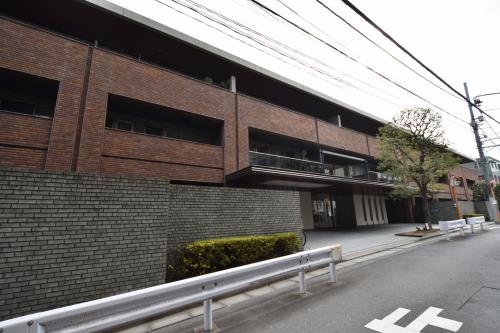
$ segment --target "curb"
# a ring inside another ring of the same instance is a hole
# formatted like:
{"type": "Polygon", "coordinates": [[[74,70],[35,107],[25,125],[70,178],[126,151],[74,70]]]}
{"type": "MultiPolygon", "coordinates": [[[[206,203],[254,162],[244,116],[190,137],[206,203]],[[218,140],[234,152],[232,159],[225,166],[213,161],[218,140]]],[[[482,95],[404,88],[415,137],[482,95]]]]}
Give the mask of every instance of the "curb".
{"type": "MultiPolygon", "coordinates": [[[[336,265],[336,269],[339,270],[361,264],[371,260],[376,259],[402,251],[413,247],[428,244],[430,240],[435,241],[440,237],[444,239],[444,235],[440,231],[435,234],[409,240],[399,241],[357,251],[353,251],[345,254],[340,262],[336,265]]],[[[298,277],[296,276],[282,279],[272,283],[260,286],[254,289],[250,289],[243,292],[226,297],[213,302],[213,308],[214,312],[221,309],[231,307],[253,299],[268,295],[273,292],[282,291],[287,288],[293,287],[298,288],[298,277]]],[[[147,333],[194,318],[199,317],[203,315],[203,306],[200,305],[156,319],[119,331],[121,333],[147,333]]],[[[309,271],[304,275],[307,281],[320,276],[329,274],[329,267],[322,268],[309,271]]],[[[485,225],[486,230],[500,228],[500,226],[495,227],[496,224],[488,221],[485,225]]],[[[465,231],[470,234],[470,228],[466,228],[465,231]]],[[[458,230],[451,232],[453,234],[458,233],[458,230]]]]}

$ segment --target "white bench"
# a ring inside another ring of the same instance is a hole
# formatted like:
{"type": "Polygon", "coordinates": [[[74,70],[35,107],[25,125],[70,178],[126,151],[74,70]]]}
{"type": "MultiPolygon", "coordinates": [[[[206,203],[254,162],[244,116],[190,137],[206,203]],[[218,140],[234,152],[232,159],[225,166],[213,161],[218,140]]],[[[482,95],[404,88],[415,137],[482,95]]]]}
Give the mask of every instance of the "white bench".
{"type": "Polygon", "coordinates": [[[449,233],[452,231],[456,230],[460,230],[460,234],[465,237],[464,228],[466,225],[466,220],[464,219],[458,219],[460,220],[444,221],[439,221],[439,226],[441,231],[443,231],[447,240],[450,241],[449,233]]]}
{"type": "Polygon", "coordinates": [[[484,231],[484,223],[486,223],[485,218],[484,216],[479,216],[477,217],[470,217],[466,219],[468,226],[469,224],[472,232],[473,234],[474,232],[474,225],[479,224],[480,226],[481,231],[484,231]]]}

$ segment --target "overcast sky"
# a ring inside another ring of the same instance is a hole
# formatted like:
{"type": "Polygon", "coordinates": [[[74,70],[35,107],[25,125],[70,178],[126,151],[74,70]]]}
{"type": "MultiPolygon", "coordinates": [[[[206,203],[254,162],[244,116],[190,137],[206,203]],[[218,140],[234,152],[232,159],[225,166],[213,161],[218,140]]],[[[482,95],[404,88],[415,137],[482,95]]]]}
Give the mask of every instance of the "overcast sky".
{"type": "MultiPolygon", "coordinates": [[[[470,119],[466,103],[455,97],[453,93],[397,48],[347,7],[339,0],[322,0],[331,9],[395,57],[425,78],[419,76],[392,58],[324,8],[316,0],[258,0],[263,4],[350,56],[350,59],[246,0],[141,0],[110,0],[115,3],[270,70],[310,87],[386,120],[390,120],[400,109],[415,106],[436,106],[450,113],[442,112],[447,138],[454,149],[473,157],[478,157],[472,132],[469,125],[470,119]],[[235,27],[267,45],[262,45],[217,23],[206,18],[201,13],[219,21],[224,20],[200,7],[196,7],[194,2],[225,16],[274,40],[265,40],[239,27],[235,27]],[[369,70],[368,67],[389,78],[426,100],[418,98],[369,70]],[[315,71],[311,66],[322,72],[315,71]]],[[[500,42],[500,0],[405,0],[351,0],[355,5],[417,57],[462,93],[463,82],[467,80],[471,96],[500,91],[500,42]]],[[[497,109],[489,112],[494,118],[500,119],[500,95],[483,98],[483,109],[497,109]]],[[[491,120],[482,124],[483,132],[490,138],[495,138],[500,131],[500,125],[491,120]]],[[[489,149],[489,155],[500,159],[500,148],[489,149]]],[[[484,145],[500,143],[499,138],[484,145]]]]}

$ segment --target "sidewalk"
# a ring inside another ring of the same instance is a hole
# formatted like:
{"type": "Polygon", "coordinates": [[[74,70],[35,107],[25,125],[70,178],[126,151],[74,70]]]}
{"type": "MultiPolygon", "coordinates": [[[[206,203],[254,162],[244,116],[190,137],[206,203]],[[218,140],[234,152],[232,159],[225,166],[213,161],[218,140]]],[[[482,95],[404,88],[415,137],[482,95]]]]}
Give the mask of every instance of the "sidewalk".
{"type": "MultiPolygon", "coordinates": [[[[343,241],[348,243],[350,251],[345,249],[343,243],[343,261],[335,266],[339,273],[353,269],[367,262],[408,250],[414,247],[444,240],[444,236],[440,233],[420,238],[413,237],[393,236],[398,232],[412,230],[421,224],[382,225],[382,228],[374,228],[379,226],[371,226],[360,232],[353,230],[342,232],[337,235],[332,235],[333,231],[321,232],[317,237],[314,231],[312,237],[313,241],[309,244],[312,248],[321,246],[322,242],[330,239],[329,245],[343,241]],[[364,240],[357,240],[352,237],[354,233],[364,240]]],[[[243,311],[267,298],[292,294],[298,292],[298,278],[294,276],[269,284],[262,285],[255,289],[247,290],[237,294],[213,302],[214,315],[222,310],[222,313],[243,311]]],[[[120,331],[120,333],[144,333],[148,332],[167,333],[190,331],[201,332],[203,320],[203,306],[197,306],[154,320],[120,331]]],[[[326,280],[329,273],[328,267],[306,272],[306,281],[313,279],[317,281],[326,280]]],[[[487,229],[500,229],[500,226],[489,223],[484,227],[487,229]]],[[[459,237],[456,232],[452,232],[452,238],[459,237]]],[[[466,234],[471,234],[470,229],[466,229],[466,234]]]]}
{"type": "MultiPolygon", "coordinates": [[[[395,224],[375,225],[363,226],[347,230],[330,230],[306,231],[307,241],[304,249],[309,250],[326,246],[333,244],[341,244],[344,253],[355,252],[390,244],[409,240],[416,238],[394,235],[397,233],[416,230],[416,227],[423,227],[421,223],[403,223],[399,224],[395,224]]],[[[438,228],[437,224],[432,226],[438,228]]]]}

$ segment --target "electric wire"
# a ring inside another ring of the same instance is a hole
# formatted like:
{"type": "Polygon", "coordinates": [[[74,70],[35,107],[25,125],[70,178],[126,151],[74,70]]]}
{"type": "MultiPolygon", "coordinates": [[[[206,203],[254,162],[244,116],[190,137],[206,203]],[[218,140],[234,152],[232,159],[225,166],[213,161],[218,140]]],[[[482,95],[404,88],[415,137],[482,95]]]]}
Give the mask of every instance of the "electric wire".
{"type": "MultiPolygon", "coordinates": [[[[302,71],[302,69],[296,65],[289,62],[284,59],[270,53],[263,49],[250,44],[244,40],[228,33],[225,31],[196,18],[181,11],[159,0],[154,0],[154,1],[175,11],[194,20],[222,33],[227,36],[237,40],[242,43],[246,45],[256,49],[272,57],[288,64],[302,71]]],[[[324,80],[323,78],[313,73],[308,73],[320,79],[324,80]]],[[[325,81],[339,88],[342,88],[338,85],[337,85],[330,81],[325,81]]]]}
{"type": "MultiPolygon", "coordinates": [[[[418,76],[439,89],[446,93],[455,98],[459,99],[461,98],[447,90],[433,82],[418,72],[396,57],[384,48],[370,38],[365,34],[355,27],[345,19],[320,0],[316,0],[317,4],[318,3],[328,11],[339,19],[355,31],[366,39],[372,44],[403,66],[411,71],[418,76]]],[[[282,0],[276,0],[280,2],[282,0]]]]}
{"type": "Polygon", "coordinates": [[[277,0],[279,3],[293,13],[302,20],[320,32],[325,36],[336,43],[343,47],[347,51],[356,54],[355,52],[351,50],[341,43],[332,38],[332,36],[314,23],[309,20],[296,11],[291,7],[281,0],[277,0]]]}
{"type": "MultiPolygon", "coordinates": [[[[264,50],[248,43],[243,40],[207,23],[207,22],[202,21],[175,8],[159,0],[153,0],[177,12],[212,28],[222,33],[243,43],[258,50],[279,60],[298,68],[298,67],[283,59],[275,56],[264,50]]],[[[441,110],[449,114],[458,120],[464,122],[463,120],[449,113],[445,110],[424,99],[423,100],[441,110]]],[[[383,99],[388,102],[392,104],[395,104],[379,96],[373,95],[374,96],[383,99]]],[[[230,29],[235,32],[239,35],[243,35],[234,29],[230,29]]],[[[311,73],[310,74],[323,80],[323,78],[311,73]]],[[[279,53],[286,57],[290,58],[290,56],[282,53],[279,53]]],[[[177,0],[170,0],[178,4],[179,4],[177,0]]],[[[202,14],[197,11],[196,12],[206,18],[206,16],[202,14]]],[[[215,21],[212,19],[211,21],[221,24],[220,22],[215,21]]],[[[183,3],[179,5],[186,7],[183,3]]],[[[303,66],[311,67],[306,64],[303,66]]],[[[248,36],[247,38],[251,39],[256,41],[248,36]]],[[[328,81],[328,83],[333,84],[332,82],[328,81]]],[[[265,45],[261,43],[259,44],[265,46],[265,45]]],[[[222,25],[227,27],[226,25],[222,24],[222,25]]],[[[336,86],[340,88],[337,84],[336,86]]]]}
{"type": "Polygon", "coordinates": [[[393,80],[369,66],[359,61],[351,56],[340,50],[326,41],[316,36],[307,30],[295,23],[284,17],[272,9],[264,5],[256,0],[247,0],[253,3],[260,7],[264,10],[275,15],[280,18],[284,21],[298,29],[337,52],[358,64],[366,68],[377,75],[402,89],[421,100],[446,113],[452,117],[458,120],[467,124],[467,122],[442,108],[421,96],[409,89],[405,87],[401,84],[393,80]]]}
{"type": "MultiPolygon", "coordinates": [[[[379,90],[388,95],[398,100],[398,97],[389,92],[377,87],[370,83],[337,69],[326,63],[302,52],[266,35],[232,19],[198,3],[196,1],[188,0],[184,0],[216,16],[258,36],[274,44],[276,44],[294,53],[311,60],[329,69],[337,72],[361,83],[371,88],[379,90]]],[[[363,92],[399,107],[402,105],[397,105],[385,98],[375,94],[353,84],[350,84],[351,87],[361,90],[363,92]]],[[[267,43],[265,46],[275,51],[275,48],[267,43]]],[[[207,16],[197,10],[196,13],[208,18],[207,16]]],[[[180,3],[176,0],[170,0],[178,4],[180,3]]],[[[219,21],[216,22],[224,26],[226,26],[219,21]]],[[[244,34],[245,37],[252,38],[245,34],[244,34]]]]}
{"type": "Polygon", "coordinates": [[[500,124],[500,122],[485,112],[474,103],[470,101],[467,97],[457,90],[450,84],[432,70],[399,43],[390,35],[386,32],[373,21],[366,15],[348,0],[340,0],[348,7],[361,17],[384,36],[415,61],[430,73],[451,90],[473,107],[480,111],[480,113],[484,114],[494,121],[500,124]]]}

